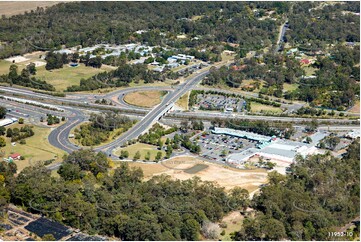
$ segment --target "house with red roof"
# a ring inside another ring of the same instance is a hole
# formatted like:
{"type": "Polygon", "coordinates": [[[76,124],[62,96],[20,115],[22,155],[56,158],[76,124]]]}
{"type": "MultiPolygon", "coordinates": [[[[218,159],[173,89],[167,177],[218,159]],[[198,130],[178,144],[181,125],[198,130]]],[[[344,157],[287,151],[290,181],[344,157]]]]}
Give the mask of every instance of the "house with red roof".
{"type": "Polygon", "coordinates": [[[306,65],[310,64],[310,60],[306,59],[301,59],[303,60],[300,60],[301,65],[306,65]]]}
{"type": "Polygon", "coordinates": [[[21,156],[21,155],[17,153],[13,153],[15,154],[11,154],[9,157],[10,160],[10,158],[14,160],[19,160],[21,156]]]}

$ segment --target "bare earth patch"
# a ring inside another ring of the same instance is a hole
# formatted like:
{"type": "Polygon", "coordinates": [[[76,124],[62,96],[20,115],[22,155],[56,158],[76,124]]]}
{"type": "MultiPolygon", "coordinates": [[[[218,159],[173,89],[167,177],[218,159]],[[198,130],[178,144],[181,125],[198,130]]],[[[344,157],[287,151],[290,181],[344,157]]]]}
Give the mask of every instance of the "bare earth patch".
{"type": "Polygon", "coordinates": [[[236,186],[241,187],[247,190],[252,194],[257,191],[260,185],[267,183],[267,171],[262,169],[248,170],[242,170],[203,161],[194,157],[182,156],[169,159],[164,163],[151,163],[129,162],[130,167],[140,167],[143,171],[145,179],[147,180],[154,176],[165,174],[170,176],[174,179],[185,180],[196,176],[200,177],[204,181],[214,181],[227,190],[231,189],[236,186]],[[186,173],[187,170],[201,164],[209,166],[193,174],[186,173]]]}
{"type": "MultiPolygon", "coordinates": [[[[155,173],[154,175],[167,174],[176,179],[184,180],[189,179],[195,176],[199,177],[205,181],[212,181],[216,182],[227,190],[231,189],[237,186],[247,189],[250,193],[258,189],[258,186],[267,182],[267,172],[261,169],[257,170],[241,170],[235,169],[220,165],[208,162],[203,161],[193,158],[195,163],[192,166],[191,161],[192,157],[177,157],[175,164],[178,162],[180,164],[173,169],[170,169],[164,172],[155,173]],[[208,167],[199,171],[199,172],[192,174],[187,173],[186,170],[194,166],[201,164],[208,165],[208,167]],[[184,164],[180,163],[181,159],[186,163],[184,164]]],[[[172,158],[170,161],[174,161],[172,158]]]]}
{"type": "Polygon", "coordinates": [[[357,101],[353,107],[349,110],[349,112],[356,113],[360,113],[360,101],[357,101]]]}
{"type": "Polygon", "coordinates": [[[140,91],[138,92],[133,92],[125,95],[124,100],[126,102],[129,104],[142,107],[152,107],[160,103],[161,99],[164,94],[164,92],[160,91],[140,91]]]}

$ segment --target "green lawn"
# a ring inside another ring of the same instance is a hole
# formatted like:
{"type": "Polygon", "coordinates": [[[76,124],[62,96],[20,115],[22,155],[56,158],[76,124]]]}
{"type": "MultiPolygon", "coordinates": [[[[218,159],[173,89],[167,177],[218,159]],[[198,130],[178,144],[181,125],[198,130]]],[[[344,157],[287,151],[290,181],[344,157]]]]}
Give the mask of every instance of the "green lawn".
{"type": "Polygon", "coordinates": [[[109,71],[111,69],[108,67],[103,67],[99,69],[97,68],[87,67],[83,64],[79,64],[79,66],[75,67],[71,67],[68,65],[64,65],[64,67],[60,69],[56,69],[49,71],[46,70],[44,66],[37,68],[37,72],[36,77],[46,81],[51,84],[55,87],[57,91],[63,91],[69,86],[75,85],[79,85],[82,78],[87,79],[94,75],[105,71],[109,71]]]}
{"type": "MultiPolygon", "coordinates": [[[[10,138],[6,138],[6,146],[0,149],[1,151],[5,152],[4,157],[8,157],[11,153],[18,153],[26,158],[22,160],[15,161],[18,167],[18,171],[20,171],[26,167],[37,162],[35,161],[43,161],[51,159],[56,159],[55,163],[61,161],[63,156],[65,152],[52,146],[48,141],[48,136],[52,130],[49,128],[44,128],[36,126],[33,126],[34,136],[25,139],[27,144],[21,145],[18,141],[14,147],[11,143],[10,138]]],[[[19,128],[25,125],[16,124],[5,127],[8,128],[19,128]]]]}
{"type": "MultiPolygon", "coordinates": [[[[155,159],[157,152],[159,151],[156,146],[141,143],[137,143],[135,144],[134,144],[118,150],[115,153],[115,155],[119,156],[121,151],[121,150],[125,150],[129,152],[129,159],[132,159],[137,151],[139,151],[141,155],[141,158],[139,159],[143,160],[148,151],[150,152],[150,159],[151,161],[155,159]]],[[[162,151],[162,157],[164,157],[166,152],[162,151]]]]}

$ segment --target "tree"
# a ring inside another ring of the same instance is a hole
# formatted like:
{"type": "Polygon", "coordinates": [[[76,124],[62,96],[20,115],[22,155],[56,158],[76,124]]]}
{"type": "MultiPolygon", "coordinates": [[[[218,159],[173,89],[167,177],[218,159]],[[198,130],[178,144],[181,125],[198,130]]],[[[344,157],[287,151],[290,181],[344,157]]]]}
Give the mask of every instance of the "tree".
{"type": "Polygon", "coordinates": [[[36,65],[33,63],[29,63],[26,67],[27,71],[28,69],[29,74],[33,75],[37,75],[36,74],[37,69],[36,71],[36,65]]]}
{"type": "Polygon", "coordinates": [[[139,160],[141,157],[141,155],[139,151],[137,151],[134,156],[133,159],[133,161],[139,160]]]}
{"type": "Polygon", "coordinates": [[[0,137],[0,147],[5,147],[6,146],[6,142],[4,137],[0,137]]]}
{"type": "Polygon", "coordinates": [[[24,124],[24,119],[23,118],[19,118],[18,123],[20,124],[24,124]]]}
{"type": "Polygon", "coordinates": [[[327,145],[329,149],[334,150],[338,144],[339,144],[341,140],[338,136],[332,135],[328,137],[324,140],[325,144],[326,145],[327,145]]]}
{"type": "Polygon", "coordinates": [[[2,126],[0,126],[0,136],[5,135],[6,131],[6,128],[2,126]]]}
{"type": "Polygon", "coordinates": [[[181,130],[186,131],[187,131],[188,127],[188,121],[187,120],[183,120],[182,122],[181,120],[180,126],[181,130]]]}
{"type": "Polygon", "coordinates": [[[59,167],[58,173],[63,179],[68,180],[73,180],[80,179],[81,175],[81,170],[79,165],[78,164],[64,163],[59,167]]]}
{"type": "Polygon", "coordinates": [[[166,158],[170,158],[171,155],[173,151],[173,149],[171,145],[168,145],[167,147],[166,154],[166,158]]]}
{"type": "Polygon", "coordinates": [[[276,165],[276,163],[268,161],[268,162],[265,163],[266,168],[270,170],[272,170],[276,165]]]}
{"type": "Polygon", "coordinates": [[[13,130],[10,128],[8,128],[6,132],[6,137],[12,137],[13,135],[13,130]]]}
{"type": "Polygon", "coordinates": [[[307,136],[305,141],[307,141],[305,142],[309,144],[312,143],[312,138],[308,136],[307,136]]]}
{"type": "Polygon", "coordinates": [[[305,128],[306,131],[309,132],[313,132],[317,131],[318,125],[318,123],[316,119],[312,119],[312,120],[305,128]]]}
{"type": "Polygon", "coordinates": [[[228,151],[225,149],[223,149],[221,153],[221,156],[224,157],[228,154],[228,151]]]}
{"type": "Polygon", "coordinates": [[[162,149],[163,145],[163,141],[160,139],[158,139],[158,144],[160,151],[162,149]]]}
{"type": "Polygon", "coordinates": [[[184,222],[182,227],[181,230],[182,237],[189,241],[195,241],[199,240],[199,234],[200,226],[198,222],[194,219],[189,219],[184,222]]]}
{"type": "Polygon", "coordinates": [[[1,119],[5,118],[6,114],[7,111],[5,107],[0,106],[0,119],[1,119]]]}
{"type": "Polygon", "coordinates": [[[129,152],[125,150],[121,150],[121,152],[119,158],[122,159],[130,157],[129,156],[129,152]]]}
{"type": "Polygon", "coordinates": [[[94,58],[90,58],[88,62],[88,66],[90,66],[96,68],[100,68],[102,65],[102,58],[99,56],[98,56],[94,58]]]}
{"type": "Polygon", "coordinates": [[[18,69],[17,65],[13,64],[9,67],[9,72],[8,76],[11,81],[12,79],[13,83],[15,79],[16,80],[18,77],[18,69]]]}
{"type": "Polygon", "coordinates": [[[43,241],[56,241],[55,237],[51,234],[45,234],[42,238],[43,241]]]}
{"type": "Polygon", "coordinates": [[[219,225],[217,223],[213,223],[208,221],[204,221],[206,222],[203,222],[202,228],[201,230],[203,235],[208,239],[214,240],[218,240],[218,238],[220,234],[221,230],[219,225]]]}
{"type": "Polygon", "coordinates": [[[156,157],[155,156],[155,161],[158,162],[162,157],[162,152],[158,151],[156,157]]]}
{"type": "Polygon", "coordinates": [[[149,161],[150,159],[150,155],[151,155],[149,151],[148,151],[145,156],[146,157],[144,157],[146,161],[149,161]]]}
{"type": "Polygon", "coordinates": [[[268,240],[281,240],[285,238],[286,238],[286,232],[283,223],[273,218],[270,218],[266,219],[262,219],[261,223],[261,227],[263,232],[265,235],[265,239],[268,240]]]}

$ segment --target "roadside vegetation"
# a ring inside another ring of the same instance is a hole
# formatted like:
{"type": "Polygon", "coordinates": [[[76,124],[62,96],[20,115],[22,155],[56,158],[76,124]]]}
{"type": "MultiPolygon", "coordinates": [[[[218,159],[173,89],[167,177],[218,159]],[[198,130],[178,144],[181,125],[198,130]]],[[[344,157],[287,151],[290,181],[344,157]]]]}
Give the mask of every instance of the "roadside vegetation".
{"type": "Polygon", "coordinates": [[[108,142],[114,139],[131,128],[136,121],[132,120],[125,116],[112,113],[105,113],[105,115],[99,114],[91,114],[90,121],[89,123],[80,125],[80,127],[74,130],[75,139],[83,146],[95,146],[103,144],[108,142]]]}

